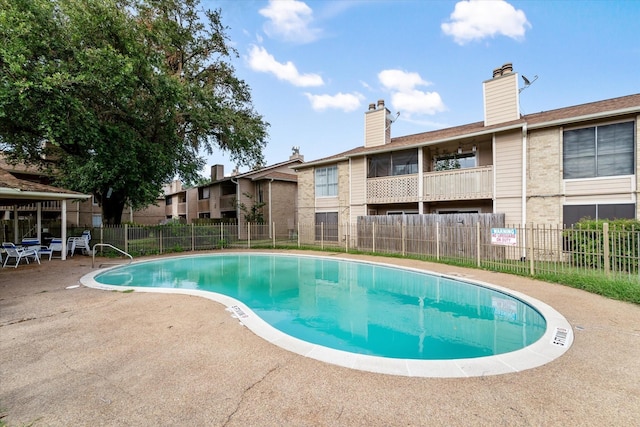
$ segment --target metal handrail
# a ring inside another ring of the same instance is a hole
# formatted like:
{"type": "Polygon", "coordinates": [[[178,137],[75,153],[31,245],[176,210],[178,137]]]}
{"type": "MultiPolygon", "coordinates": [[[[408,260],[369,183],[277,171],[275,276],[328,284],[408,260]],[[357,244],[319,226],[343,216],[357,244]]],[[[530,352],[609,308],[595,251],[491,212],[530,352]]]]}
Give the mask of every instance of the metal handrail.
{"type": "Polygon", "coordinates": [[[129,264],[133,261],[133,257],[129,254],[122,250],[110,244],[102,243],[96,243],[98,244],[94,244],[92,252],[92,268],[94,268],[95,260],[95,255],[96,251],[95,249],[97,246],[108,247],[113,249],[130,258],[129,263],[127,264],[129,264]]]}

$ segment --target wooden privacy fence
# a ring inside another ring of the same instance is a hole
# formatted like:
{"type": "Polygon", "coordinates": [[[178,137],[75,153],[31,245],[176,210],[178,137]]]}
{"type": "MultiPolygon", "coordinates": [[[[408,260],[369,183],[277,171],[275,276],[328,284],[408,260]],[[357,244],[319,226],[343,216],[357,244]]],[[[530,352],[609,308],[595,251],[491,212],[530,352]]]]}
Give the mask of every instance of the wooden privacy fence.
{"type": "MultiPolygon", "coordinates": [[[[500,271],[518,272],[524,274],[557,273],[565,274],[574,272],[613,275],[638,281],[640,249],[639,230],[610,230],[607,224],[600,230],[572,228],[544,225],[504,225],[504,216],[491,214],[457,214],[450,215],[367,216],[359,218],[356,223],[334,224],[315,223],[283,224],[178,224],[151,226],[126,225],[90,229],[93,243],[109,243],[135,256],[163,253],[231,248],[311,248],[399,255],[479,267],[500,271]]],[[[81,233],[85,228],[70,231],[70,235],[81,233]]]]}

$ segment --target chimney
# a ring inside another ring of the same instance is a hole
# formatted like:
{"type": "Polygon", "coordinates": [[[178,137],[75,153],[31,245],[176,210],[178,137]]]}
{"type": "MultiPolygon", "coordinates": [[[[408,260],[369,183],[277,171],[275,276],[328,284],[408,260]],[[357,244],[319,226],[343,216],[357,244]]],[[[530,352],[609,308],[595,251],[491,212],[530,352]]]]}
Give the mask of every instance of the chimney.
{"type": "Polygon", "coordinates": [[[500,67],[493,70],[493,77],[483,83],[484,106],[484,125],[488,126],[520,119],[519,102],[519,93],[517,81],[517,73],[513,72],[513,67],[512,63],[505,63],[500,67]]]}
{"type": "Polygon", "coordinates": [[[384,100],[381,99],[377,101],[377,109],[375,104],[371,103],[367,112],[365,112],[365,124],[364,147],[370,147],[381,146],[390,142],[390,129],[387,118],[390,112],[385,106],[384,100]]]}
{"type": "Polygon", "coordinates": [[[304,161],[304,156],[300,154],[300,147],[298,146],[293,146],[292,149],[292,154],[290,155],[289,160],[299,159],[302,161],[304,161]]]}
{"type": "Polygon", "coordinates": [[[218,164],[211,166],[211,181],[218,181],[223,179],[224,177],[224,165],[221,165],[218,164]]]}

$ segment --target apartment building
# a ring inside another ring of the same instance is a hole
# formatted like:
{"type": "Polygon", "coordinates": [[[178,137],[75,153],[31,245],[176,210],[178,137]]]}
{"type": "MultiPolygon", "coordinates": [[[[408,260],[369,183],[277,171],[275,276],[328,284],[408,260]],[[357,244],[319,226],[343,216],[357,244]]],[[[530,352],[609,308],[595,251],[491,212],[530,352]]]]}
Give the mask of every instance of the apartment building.
{"type": "Polygon", "coordinates": [[[639,177],[637,164],[640,111],[640,94],[626,96],[522,116],[519,106],[518,76],[510,63],[493,70],[492,77],[483,83],[484,117],[482,121],[439,130],[391,138],[393,118],[382,100],[370,105],[364,119],[364,145],[324,158],[295,166],[298,176],[298,218],[301,223],[345,224],[355,222],[359,216],[372,215],[447,213],[505,213],[505,224],[573,224],[583,217],[601,218],[638,218],[637,190],[639,177]]]}
{"type": "MultiPolygon", "coordinates": [[[[102,223],[102,208],[94,197],[67,202],[66,207],[67,226],[88,227],[100,227],[102,223]]],[[[62,215],[62,201],[53,199],[36,202],[23,201],[17,207],[17,217],[24,220],[35,219],[39,208],[41,212],[41,219],[46,222],[60,222],[62,215]]],[[[133,222],[148,225],[157,224],[165,218],[164,211],[164,196],[159,199],[158,205],[152,205],[136,211],[125,205],[121,219],[122,222],[133,222]]],[[[42,185],[51,185],[51,178],[36,168],[19,164],[15,165],[9,164],[0,156],[0,169],[16,179],[42,185]]],[[[13,218],[16,206],[6,202],[0,204],[0,220],[8,220],[13,218]]]]}
{"type": "Polygon", "coordinates": [[[211,169],[211,182],[194,188],[187,196],[186,206],[192,207],[189,201],[198,198],[190,218],[220,218],[234,220],[240,223],[247,223],[247,213],[255,206],[261,206],[259,210],[265,224],[276,222],[278,227],[287,227],[292,229],[295,223],[297,215],[297,176],[292,167],[303,164],[304,158],[299,152],[299,147],[294,147],[293,152],[288,160],[268,166],[260,167],[245,173],[234,172],[231,176],[225,177],[223,165],[214,165],[211,169]]]}

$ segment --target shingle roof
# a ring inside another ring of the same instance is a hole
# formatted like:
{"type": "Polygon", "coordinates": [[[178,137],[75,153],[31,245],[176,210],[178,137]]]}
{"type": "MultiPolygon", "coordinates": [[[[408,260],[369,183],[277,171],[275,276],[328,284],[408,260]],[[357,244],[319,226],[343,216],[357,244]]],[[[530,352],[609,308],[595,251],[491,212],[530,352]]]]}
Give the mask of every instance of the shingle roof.
{"type": "Polygon", "coordinates": [[[77,199],[91,197],[81,193],[61,188],[17,178],[8,171],[0,168],[0,204],[5,205],[26,203],[30,203],[39,200],[77,199]],[[47,198],[47,194],[51,195],[50,199],[47,198]]]}
{"type": "Polygon", "coordinates": [[[640,93],[626,96],[547,111],[526,115],[517,120],[490,126],[485,126],[483,121],[453,127],[409,135],[392,138],[390,143],[380,146],[366,148],[362,146],[327,157],[312,161],[296,166],[295,169],[300,169],[318,164],[326,163],[359,155],[381,151],[390,151],[422,144],[434,143],[450,139],[469,137],[475,134],[489,134],[495,130],[521,126],[525,123],[529,126],[545,126],[548,122],[548,126],[557,126],[559,121],[567,124],[582,118],[602,114],[618,112],[628,114],[640,112],[640,93]]]}

